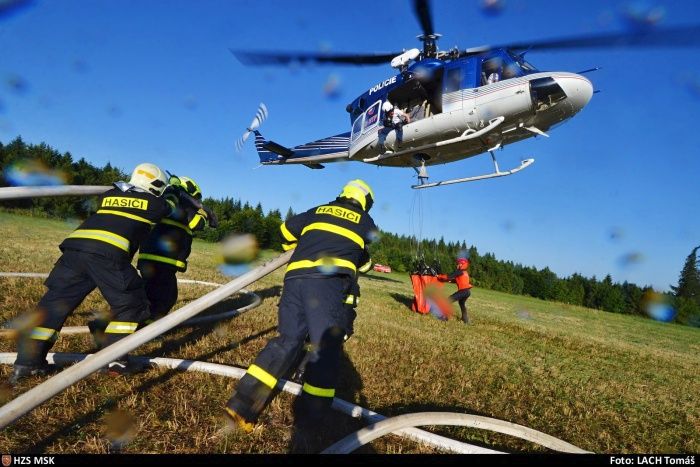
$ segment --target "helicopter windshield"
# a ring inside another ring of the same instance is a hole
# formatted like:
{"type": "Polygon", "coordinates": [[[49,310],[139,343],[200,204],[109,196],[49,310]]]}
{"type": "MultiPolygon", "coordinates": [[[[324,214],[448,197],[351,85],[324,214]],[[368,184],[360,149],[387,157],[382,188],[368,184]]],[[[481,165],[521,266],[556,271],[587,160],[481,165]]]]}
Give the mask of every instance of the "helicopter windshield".
{"type": "Polygon", "coordinates": [[[509,56],[514,60],[516,65],[522,70],[523,74],[527,74],[536,73],[540,71],[531,64],[524,59],[523,54],[517,54],[511,51],[508,51],[509,56]]]}
{"type": "Polygon", "coordinates": [[[481,85],[488,85],[500,81],[538,72],[536,68],[530,64],[521,56],[510,51],[499,50],[486,56],[483,60],[481,67],[481,85]]]}

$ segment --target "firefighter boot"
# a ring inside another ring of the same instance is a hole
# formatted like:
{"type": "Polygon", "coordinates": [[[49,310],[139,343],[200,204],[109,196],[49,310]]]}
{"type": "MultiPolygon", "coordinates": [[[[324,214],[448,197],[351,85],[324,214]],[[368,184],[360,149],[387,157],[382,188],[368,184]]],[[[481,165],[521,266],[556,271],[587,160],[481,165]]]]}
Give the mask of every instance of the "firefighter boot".
{"type": "Polygon", "coordinates": [[[88,327],[91,334],[97,351],[101,350],[104,346],[104,338],[105,340],[104,332],[109,322],[107,320],[99,319],[95,319],[88,322],[88,327]]]}
{"type": "Polygon", "coordinates": [[[234,428],[242,431],[248,434],[252,433],[255,427],[254,423],[248,421],[233,410],[229,407],[225,407],[225,411],[227,419],[234,428]]]}
{"type": "Polygon", "coordinates": [[[39,340],[24,338],[18,342],[18,351],[12,374],[9,380],[9,385],[16,385],[20,380],[33,375],[44,375],[56,370],[55,366],[47,364],[46,356],[56,339],[44,340],[39,340]]]}
{"type": "Polygon", "coordinates": [[[31,376],[43,376],[57,371],[56,366],[46,363],[38,365],[27,365],[15,364],[11,375],[8,382],[12,386],[17,385],[21,380],[31,376]]]}

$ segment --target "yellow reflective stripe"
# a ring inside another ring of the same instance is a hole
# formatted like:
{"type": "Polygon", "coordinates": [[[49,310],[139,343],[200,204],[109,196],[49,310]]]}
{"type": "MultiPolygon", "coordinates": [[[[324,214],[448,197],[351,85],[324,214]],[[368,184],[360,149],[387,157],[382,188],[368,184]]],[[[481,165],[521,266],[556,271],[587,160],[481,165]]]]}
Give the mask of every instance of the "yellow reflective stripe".
{"type": "Polygon", "coordinates": [[[333,398],[335,394],[335,388],[322,388],[313,386],[305,382],[302,387],[302,391],[315,396],[333,398]]]}
{"type": "Polygon", "coordinates": [[[329,232],[337,234],[347,238],[356,243],[362,248],[364,248],[365,244],[364,240],[357,234],[346,228],[338,226],[328,223],[321,222],[317,222],[308,225],[303,229],[301,234],[302,236],[307,232],[313,230],[320,230],[329,232]]]}
{"type": "Polygon", "coordinates": [[[112,321],[108,325],[104,333],[123,334],[129,334],[134,332],[139,324],[135,322],[121,322],[112,321]]]}
{"type": "Polygon", "coordinates": [[[164,224],[171,225],[180,228],[184,230],[189,234],[192,235],[192,230],[187,226],[186,225],[176,221],[167,218],[163,218],[160,222],[164,224]]]}
{"type": "Polygon", "coordinates": [[[189,223],[189,227],[190,229],[194,229],[203,217],[204,216],[198,215],[200,214],[195,214],[192,219],[189,223]]]}
{"type": "Polygon", "coordinates": [[[115,215],[128,218],[134,220],[152,225],[155,223],[151,221],[140,216],[128,213],[117,211],[111,210],[101,209],[96,212],[96,214],[108,214],[115,215]]]}
{"type": "Polygon", "coordinates": [[[29,338],[31,339],[45,341],[52,339],[56,333],[56,330],[50,328],[40,327],[36,327],[32,329],[29,338]]]}
{"type": "Polygon", "coordinates": [[[372,265],[372,261],[371,260],[359,267],[358,271],[361,273],[365,273],[369,271],[372,265]]]}
{"type": "Polygon", "coordinates": [[[253,364],[248,368],[247,373],[254,377],[273,390],[277,383],[277,379],[272,375],[260,367],[254,364],[253,364]]]}
{"type": "Polygon", "coordinates": [[[283,236],[288,242],[294,242],[298,240],[287,228],[285,223],[280,224],[280,229],[283,236]]]}
{"type": "Polygon", "coordinates": [[[173,265],[182,268],[186,268],[186,263],[178,260],[162,256],[157,255],[140,253],[138,258],[141,260],[149,260],[173,265]]]}
{"type": "Polygon", "coordinates": [[[336,258],[323,258],[315,261],[307,260],[296,261],[289,264],[286,271],[289,271],[298,269],[318,267],[342,267],[350,269],[356,273],[356,266],[351,262],[347,260],[336,258]]]}
{"type": "Polygon", "coordinates": [[[67,238],[79,238],[97,240],[110,244],[127,252],[129,252],[129,240],[119,235],[104,230],[82,229],[78,229],[71,233],[67,238]]]}
{"type": "Polygon", "coordinates": [[[347,304],[351,305],[355,305],[359,304],[359,297],[357,297],[354,295],[348,295],[346,298],[344,303],[347,304]]]}
{"type": "Polygon", "coordinates": [[[297,243],[284,243],[283,242],[282,247],[284,251],[288,251],[295,248],[297,245],[297,243]]]}

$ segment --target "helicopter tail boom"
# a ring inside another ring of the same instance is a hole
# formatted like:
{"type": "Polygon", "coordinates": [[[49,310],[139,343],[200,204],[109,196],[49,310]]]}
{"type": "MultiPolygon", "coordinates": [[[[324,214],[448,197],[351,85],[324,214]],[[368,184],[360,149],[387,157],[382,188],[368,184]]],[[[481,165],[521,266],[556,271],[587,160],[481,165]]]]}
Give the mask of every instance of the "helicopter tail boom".
{"type": "Polygon", "coordinates": [[[290,148],[284,146],[273,141],[265,139],[259,131],[254,130],[255,138],[255,145],[262,165],[283,164],[302,164],[314,169],[324,168],[319,162],[333,162],[348,159],[350,133],[344,133],[290,148]]]}
{"type": "Polygon", "coordinates": [[[281,158],[288,158],[294,154],[292,150],[275,142],[266,140],[259,131],[255,130],[255,146],[262,164],[273,163],[281,158]]]}

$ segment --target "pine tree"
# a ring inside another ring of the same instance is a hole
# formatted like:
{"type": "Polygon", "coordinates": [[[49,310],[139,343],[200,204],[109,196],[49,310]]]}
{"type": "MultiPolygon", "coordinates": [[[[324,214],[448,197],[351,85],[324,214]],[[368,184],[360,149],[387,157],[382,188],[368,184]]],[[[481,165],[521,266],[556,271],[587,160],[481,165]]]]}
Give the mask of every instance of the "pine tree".
{"type": "Polygon", "coordinates": [[[686,259],[685,264],[680,274],[680,275],[677,287],[671,286],[677,298],[681,298],[688,299],[700,305],[700,269],[698,268],[697,257],[697,252],[700,247],[699,245],[692,250],[690,254],[686,259]]]}
{"type": "Polygon", "coordinates": [[[685,264],[680,274],[678,286],[670,286],[675,294],[675,305],[677,312],[676,320],[681,323],[692,326],[700,327],[700,271],[697,260],[697,252],[700,246],[694,248],[686,259],[685,264]]]}

